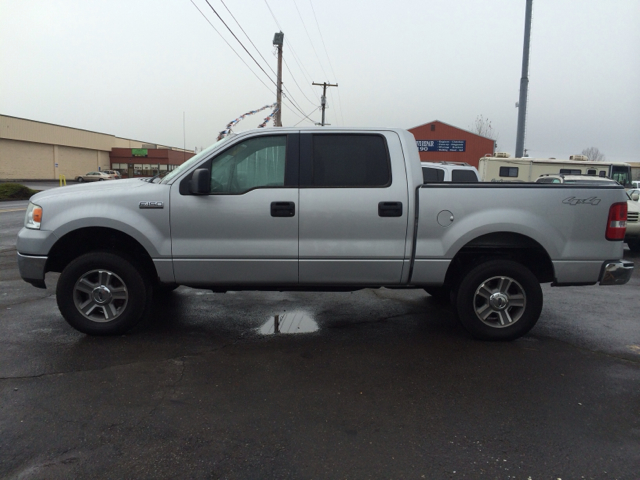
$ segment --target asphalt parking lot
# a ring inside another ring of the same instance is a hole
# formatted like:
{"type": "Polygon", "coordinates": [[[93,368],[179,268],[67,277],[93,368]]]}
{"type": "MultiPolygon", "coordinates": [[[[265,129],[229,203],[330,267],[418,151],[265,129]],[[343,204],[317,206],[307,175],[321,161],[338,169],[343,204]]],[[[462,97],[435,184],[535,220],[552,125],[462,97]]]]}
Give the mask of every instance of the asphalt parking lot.
{"type": "MultiPolygon", "coordinates": [[[[451,309],[438,303],[422,291],[366,290],[354,293],[282,293],[232,292],[222,294],[182,287],[172,294],[157,300],[150,321],[123,337],[92,338],[72,330],[58,313],[54,295],[57,274],[47,274],[47,290],[37,289],[19,280],[14,249],[9,240],[0,245],[0,478],[361,478],[638,479],[640,468],[640,274],[637,270],[629,284],[619,287],[544,288],[545,304],[540,321],[529,335],[508,344],[473,341],[457,323],[451,309]],[[280,333],[274,333],[274,316],[278,316],[280,333]]],[[[0,238],[6,239],[23,213],[0,204],[0,238]]],[[[627,251],[624,256],[640,265],[640,257],[627,251]]]]}

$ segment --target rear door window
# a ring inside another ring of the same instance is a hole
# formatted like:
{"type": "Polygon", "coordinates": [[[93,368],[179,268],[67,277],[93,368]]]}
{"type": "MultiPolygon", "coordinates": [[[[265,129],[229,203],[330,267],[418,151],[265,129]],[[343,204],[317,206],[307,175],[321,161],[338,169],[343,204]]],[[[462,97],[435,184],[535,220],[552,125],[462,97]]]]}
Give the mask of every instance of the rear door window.
{"type": "Polygon", "coordinates": [[[387,144],[383,136],[376,134],[313,134],[312,138],[311,151],[311,163],[303,174],[302,185],[320,187],[388,187],[391,183],[391,172],[390,161],[387,144]]]}

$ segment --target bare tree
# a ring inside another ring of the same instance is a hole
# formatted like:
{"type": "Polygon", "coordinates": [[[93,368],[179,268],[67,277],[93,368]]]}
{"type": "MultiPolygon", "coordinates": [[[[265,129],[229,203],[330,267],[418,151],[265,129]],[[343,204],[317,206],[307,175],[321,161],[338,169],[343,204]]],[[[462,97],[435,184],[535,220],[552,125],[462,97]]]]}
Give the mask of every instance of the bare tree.
{"type": "Polygon", "coordinates": [[[481,114],[476,119],[473,126],[470,129],[472,132],[485,137],[490,138],[497,141],[499,136],[492,126],[491,122],[488,118],[484,118],[481,114]]]}
{"type": "Polygon", "coordinates": [[[581,154],[587,156],[587,157],[589,161],[605,161],[605,157],[604,153],[600,151],[597,147],[590,147],[585,149],[581,152],[581,154]]]}

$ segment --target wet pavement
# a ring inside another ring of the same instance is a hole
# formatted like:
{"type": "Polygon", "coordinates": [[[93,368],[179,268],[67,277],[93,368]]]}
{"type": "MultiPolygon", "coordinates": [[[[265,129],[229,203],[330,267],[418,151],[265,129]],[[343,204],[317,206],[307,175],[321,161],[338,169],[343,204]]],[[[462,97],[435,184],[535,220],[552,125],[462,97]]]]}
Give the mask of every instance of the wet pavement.
{"type": "Polygon", "coordinates": [[[620,287],[544,288],[545,304],[539,324],[525,338],[504,344],[472,340],[458,324],[452,311],[419,290],[365,290],[353,293],[311,293],[211,292],[183,287],[156,301],[151,319],[127,335],[110,338],[87,337],[71,329],[60,316],[53,296],[57,274],[47,274],[47,290],[38,290],[21,281],[15,267],[15,252],[2,252],[0,262],[0,478],[397,478],[636,479],[640,470],[640,274],[636,272],[630,284],[620,287]]]}
{"type": "MultiPolygon", "coordinates": [[[[509,344],[473,341],[459,325],[451,309],[418,290],[367,290],[351,293],[230,292],[223,294],[181,287],[172,294],[156,299],[151,319],[123,337],[92,338],[71,330],[58,312],[54,295],[58,274],[47,274],[48,290],[35,289],[19,279],[15,257],[15,235],[21,226],[27,202],[0,205],[0,478],[296,478],[364,478],[637,479],[640,468],[640,271],[624,287],[544,287],[545,303],[539,323],[530,334],[509,344]]],[[[640,255],[624,254],[640,268],[640,255]]]]}

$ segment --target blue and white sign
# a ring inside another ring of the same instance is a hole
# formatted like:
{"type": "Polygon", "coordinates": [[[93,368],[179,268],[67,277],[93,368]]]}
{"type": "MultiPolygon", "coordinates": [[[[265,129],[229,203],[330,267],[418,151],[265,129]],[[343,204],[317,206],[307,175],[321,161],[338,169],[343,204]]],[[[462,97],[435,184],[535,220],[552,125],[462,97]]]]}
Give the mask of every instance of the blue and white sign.
{"type": "Polygon", "coordinates": [[[428,152],[432,151],[439,152],[464,152],[466,148],[466,140],[417,140],[416,142],[420,152],[428,152]]]}

